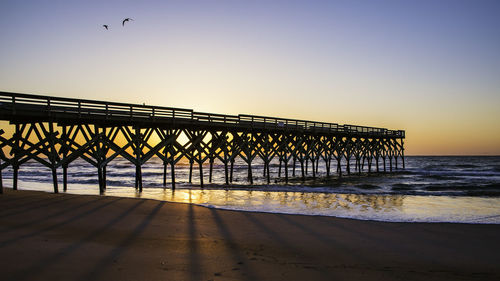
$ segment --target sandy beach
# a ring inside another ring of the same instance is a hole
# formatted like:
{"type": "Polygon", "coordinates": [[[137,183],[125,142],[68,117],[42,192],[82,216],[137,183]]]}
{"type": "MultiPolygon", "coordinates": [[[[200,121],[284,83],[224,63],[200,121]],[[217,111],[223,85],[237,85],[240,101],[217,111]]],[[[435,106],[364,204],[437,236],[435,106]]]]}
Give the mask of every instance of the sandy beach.
{"type": "Polygon", "coordinates": [[[240,212],[213,209],[187,204],[162,202],[153,200],[61,194],[6,189],[0,197],[0,260],[1,280],[500,280],[500,240],[500,225],[485,225],[434,223],[391,223],[352,220],[329,217],[240,212]]]}

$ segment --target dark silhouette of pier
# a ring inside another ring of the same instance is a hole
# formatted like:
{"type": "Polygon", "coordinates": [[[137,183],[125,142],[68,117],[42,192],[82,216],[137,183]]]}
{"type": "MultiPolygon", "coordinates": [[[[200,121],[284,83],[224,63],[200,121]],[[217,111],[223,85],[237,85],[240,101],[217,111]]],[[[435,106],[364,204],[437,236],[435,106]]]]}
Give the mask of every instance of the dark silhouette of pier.
{"type": "Polygon", "coordinates": [[[282,167],[285,182],[289,181],[291,169],[292,177],[296,176],[296,166],[300,167],[300,176],[305,179],[310,161],[313,178],[317,176],[319,164],[325,165],[327,178],[332,174],[331,163],[336,163],[337,176],[342,176],[342,165],[345,165],[345,172],[350,175],[352,166],[358,174],[367,167],[368,173],[397,169],[399,158],[404,169],[404,145],[405,131],[371,127],[249,115],[227,115],[197,112],[187,109],[78,99],[5,92],[0,92],[0,120],[7,120],[14,130],[12,137],[4,137],[4,131],[0,129],[0,187],[2,183],[1,170],[11,165],[13,172],[13,189],[17,189],[18,171],[20,166],[30,160],[34,160],[51,169],[54,182],[54,192],[58,193],[57,169],[62,168],[63,176],[63,189],[67,190],[67,169],[73,160],[81,158],[97,168],[100,192],[106,190],[106,165],[120,155],[136,166],[135,187],[142,191],[142,165],[156,155],[163,161],[163,185],[167,184],[167,171],[170,166],[171,186],[175,189],[175,166],[182,158],[186,158],[190,165],[189,181],[191,182],[194,163],[200,168],[200,186],[204,186],[203,163],[209,162],[209,182],[211,182],[214,161],[219,161],[224,164],[225,184],[232,183],[234,161],[239,156],[248,166],[248,181],[253,184],[252,163],[258,156],[264,163],[264,175],[269,183],[271,179],[269,167],[273,159],[279,160],[278,177],[282,177],[282,167]]]}

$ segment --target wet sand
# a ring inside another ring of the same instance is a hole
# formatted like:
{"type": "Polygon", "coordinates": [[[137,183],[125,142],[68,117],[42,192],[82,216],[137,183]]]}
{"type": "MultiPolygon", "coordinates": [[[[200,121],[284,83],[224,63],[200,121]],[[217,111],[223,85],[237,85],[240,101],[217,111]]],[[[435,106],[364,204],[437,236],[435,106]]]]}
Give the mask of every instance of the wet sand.
{"type": "Polygon", "coordinates": [[[241,212],[211,209],[188,204],[162,202],[154,200],[60,194],[6,189],[0,197],[0,280],[302,280],[500,280],[500,225],[480,225],[436,223],[389,223],[343,219],[328,217],[241,212]]]}

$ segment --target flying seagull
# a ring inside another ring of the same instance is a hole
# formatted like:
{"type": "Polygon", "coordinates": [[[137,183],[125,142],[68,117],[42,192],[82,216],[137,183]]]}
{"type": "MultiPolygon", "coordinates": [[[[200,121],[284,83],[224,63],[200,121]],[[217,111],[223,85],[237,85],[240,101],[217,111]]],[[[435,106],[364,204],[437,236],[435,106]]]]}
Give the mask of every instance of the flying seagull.
{"type": "Polygon", "coordinates": [[[103,26],[107,31],[108,29],[108,25],[103,25],[103,26]]]}
{"type": "Polygon", "coordinates": [[[122,26],[124,26],[125,22],[129,21],[133,21],[133,19],[129,18],[125,18],[122,22],[122,26]]]}

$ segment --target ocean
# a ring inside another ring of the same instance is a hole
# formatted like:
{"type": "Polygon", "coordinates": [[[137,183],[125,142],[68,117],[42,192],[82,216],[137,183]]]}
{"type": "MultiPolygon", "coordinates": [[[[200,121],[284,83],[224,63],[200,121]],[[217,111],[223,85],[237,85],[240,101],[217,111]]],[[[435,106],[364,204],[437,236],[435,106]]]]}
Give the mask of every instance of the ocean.
{"type": "MultiPolygon", "coordinates": [[[[247,166],[242,160],[237,160],[234,168],[233,183],[229,186],[225,185],[224,166],[216,162],[214,166],[213,183],[208,183],[208,164],[203,167],[205,187],[200,189],[199,180],[199,167],[195,165],[193,169],[193,183],[188,183],[189,165],[183,162],[176,165],[176,189],[172,191],[170,183],[170,167],[167,171],[167,187],[163,188],[163,163],[155,157],[143,165],[143,192],[139,194],[134,187],[135,179],[135,167],[122,157],[114,160],[107,166],[107,187],[105,196],[135,197],[195,204],[213,208],[248,211],[329,216],[366,220],[372,220],[392,222],[445,222],[491,224],[500,224],[500,156],[406,156],[406,169],[393,170],[392,173],[376,173],[372,166],[372,173],[368,173],[366,168],[361,174],[354,172],[354,164],[351,168],[351,175],[347,177],[344,166],[343,177],[339,179],[336,175],[327,179],[325,170],[320,163],[317,177],[313,180],[311,166],[305,181],[300,178],[300,166],[296,167],[296,176],[286,185],[283,178],[278,179],[278,162],[272,163],[271,172],[272,183],[268,185],[263,173],[263,163],[256,162],[252,167],[254,184],[250,185],[247,181],[247,166]]],[[[77,194],[99,194],[96,168],[78,158],[68,168],[68,193],[77,194]]],[[[30,161],[21,166],[19,173],[19,189],[53,192],[51,170],[36,162],[30,161]]],[[[12,184],[12,171],[9,167],[2,171],[4,185],[8,187],[12,184]]],[[[59,169],[59,190],[62,191],[62,169],[59,169]]],[[[332,161],[332,172],[337,169],[332,161]]],[[[289,175],[293,174],[289,166],[289,175]]]]}

